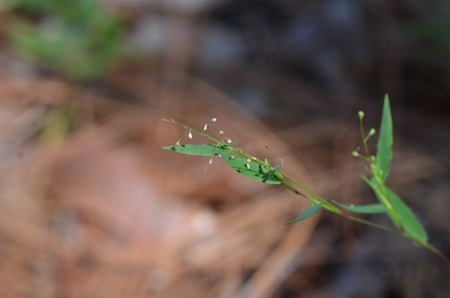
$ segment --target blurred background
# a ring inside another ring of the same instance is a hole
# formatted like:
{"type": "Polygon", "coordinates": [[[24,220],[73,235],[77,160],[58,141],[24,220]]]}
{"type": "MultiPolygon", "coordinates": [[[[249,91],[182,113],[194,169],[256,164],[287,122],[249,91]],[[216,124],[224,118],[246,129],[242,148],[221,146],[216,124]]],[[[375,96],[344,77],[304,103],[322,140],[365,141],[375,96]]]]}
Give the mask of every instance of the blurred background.
{"type": "MultiPolygon", "coordinates": [[[[298,216],[308,205],[306,201],[279,187],[260,184],[240,175],[217,160],[204,171],[209,158],[183,156],[160,149],[176,142],[186,131],[160,119],[174,119],[200,129],[214,117],[218,119],[208,130],[215,136],[221,130],[245,150],[264,159],[267,145],[274,165],[283,163],[284,171],[326,198],[349,204],[369,203],[376,200],[359,176],[368,173],[364,163],[349,154],[361,146],[357,111],[364,110],[366,130],[379,127],[384,93],[390,95],[394,121],[394,158],[389,184],[415,212],[428,231],[430,242],[450,256],[450,185],[450,3],[445,0],[312,1],[292,0],[269,1],[201,0],[1,0],[0,5],[0,297],[308,297],[450,297],[450,267],[436,257],[400,238],[323,213],[289,227],[282,224],[298,216]]],[[[377,215],[364,218],[389,225],[388,217],[377,215]]],[[[206,142],[194,136],[193,143],[206,142]]],[[[375,151],[375,139],[369,143],[375,151]]]]}

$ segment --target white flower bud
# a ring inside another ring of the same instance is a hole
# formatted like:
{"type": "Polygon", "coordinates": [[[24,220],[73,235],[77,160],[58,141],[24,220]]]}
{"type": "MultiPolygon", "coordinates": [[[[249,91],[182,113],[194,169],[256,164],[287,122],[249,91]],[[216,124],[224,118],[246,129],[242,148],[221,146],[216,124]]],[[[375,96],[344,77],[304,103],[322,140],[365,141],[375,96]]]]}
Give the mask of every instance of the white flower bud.
{"type": "Polygon", "coordinates": [[[191,139],[193,138],[191,130],[188,135],[188,138],[191,139]]]}
{"type": "Polygon", "coordinates": [[[212,118],[211,121],[211,123],[214,123],[218,120],[216,118],[212,118]]]}

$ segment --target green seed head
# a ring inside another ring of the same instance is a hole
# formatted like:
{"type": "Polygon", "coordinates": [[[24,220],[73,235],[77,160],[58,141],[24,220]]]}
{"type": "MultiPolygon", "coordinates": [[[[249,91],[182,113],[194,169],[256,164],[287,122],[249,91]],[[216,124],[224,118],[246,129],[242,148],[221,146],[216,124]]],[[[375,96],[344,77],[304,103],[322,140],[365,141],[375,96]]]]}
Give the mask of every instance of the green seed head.
{"type": "Polygon", "coordinates": [[[359,111],[358,114],[360,119],[363,119],[364,115],[364,112],[363,111],[359,111]]]}

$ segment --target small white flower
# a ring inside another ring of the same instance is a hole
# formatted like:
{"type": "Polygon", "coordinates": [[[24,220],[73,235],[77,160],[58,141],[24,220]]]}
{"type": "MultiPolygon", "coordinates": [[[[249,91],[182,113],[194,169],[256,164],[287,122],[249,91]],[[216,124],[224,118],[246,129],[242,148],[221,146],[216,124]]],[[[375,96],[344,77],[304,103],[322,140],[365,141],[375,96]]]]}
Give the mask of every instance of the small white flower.
{"type": "Polygon", "coordinates": [[[231,141],[233,140],[229,139],[228,138],[227,143],[231,144],[233,142],[231,141]]]}
{"type": "Polygon", "coordinates": [[[220,136],[223,136],[224,134],[223,130],[222,132],[221,130],[219,133],[220,136]]]}
{"type": "Polygon", "coordinates": [[[212,118],[211,121],[211,123],[214,123],[218,120],[216,118],[212,118]]]}
{"type": "Polygon", "coordinates": [[[209,165],[211,165],[213,160],[211,158],[209,161],[209,165]]]}
{"type": "Polygon", "coordinates": [[[191,130],[188,135],[188,138],[191,139],[193,138],[191,130]]]}
{"type": "Polygon", "coordinates": [[[208,128],[210,126],[207,124],[205,124],[203,130],[204,133],[208,128]]]}
{"type": "Polygon", "coordinates": [[[250,164],[248,163],[247,162],[246,166],[249,171],[250,169],[250,164]]]}

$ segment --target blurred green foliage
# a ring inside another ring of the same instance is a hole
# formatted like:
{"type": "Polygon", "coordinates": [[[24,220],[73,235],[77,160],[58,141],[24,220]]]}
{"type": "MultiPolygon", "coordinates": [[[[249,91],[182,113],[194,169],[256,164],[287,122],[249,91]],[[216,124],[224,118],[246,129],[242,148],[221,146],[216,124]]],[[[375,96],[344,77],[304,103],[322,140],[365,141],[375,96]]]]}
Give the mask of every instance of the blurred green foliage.
{"type": "Polygon", "coordinates": [[[450,36],[449,32],[450,28],[450,4],[446,1],[432,1],[427,9],[421,16],[421,17],[411,21],[406,22],[403,27],[403,33],[409,41],[412,41],[419,45],[421,49],[419,59],[423,59],[425,63],[441,64],[442,63],[448,61],[450,50],[450,36]]]}
{"type": "Polygon", "coordinates": [[[43,120],[44,121],[40,124],[40,128],[38,134],[41,141],[48,143],[62,139],[69,134],[74,130],[77,123],[78,114],[76,108],[72,102],[68,102],[60,106],[49,111],[49,112],[43,120]]]}
{"type": "Polygon", "coordinates": [[[123,41],[122,36],[123,26],[119,18],[110,10],[98,0],[10,0],[7,7],[14,15],[8,23],[7,34],[11,41],[11,49],[15,54],[52,70],[64,76],[68,80],[78,82],[99,78],[111,69],[115,62],[122,57],[123,49],[123,41]]]}

